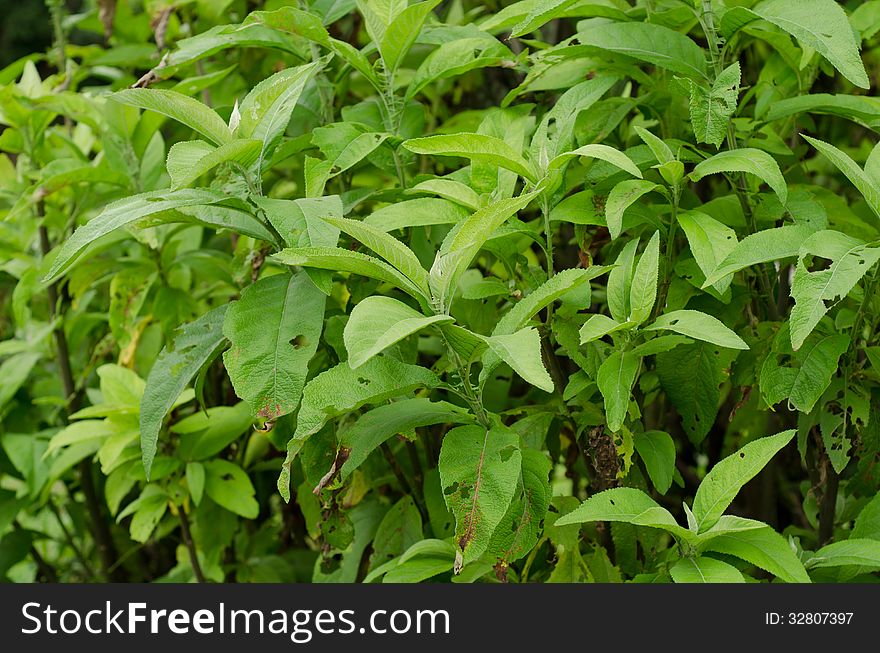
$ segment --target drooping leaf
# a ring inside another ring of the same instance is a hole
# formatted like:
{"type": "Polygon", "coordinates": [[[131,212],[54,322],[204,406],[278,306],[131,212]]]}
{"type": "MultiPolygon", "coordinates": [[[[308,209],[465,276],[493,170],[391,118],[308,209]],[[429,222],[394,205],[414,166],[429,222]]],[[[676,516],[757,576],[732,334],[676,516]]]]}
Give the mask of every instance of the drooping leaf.
{"type": "Polygon", "coordinates": [[[297,247],[286,249],[272,256],[277,260],[288,265],[342,272],[348,272],[369,277],[398,287],[417,299],[426,308],[430,307],[428,299],[416,285],[393,267],[378,259],[362,253],[340,248],[328,247],[297,247]]]}
{"type": "Polygon", "coordinates": [[[255,519],[259,512],[259,505],[255,498],[255,491],[248,475],[237,465],[225,460],[218,459],[204,462],[205,472],[205,494],[222,507],[246,519],[255,519]]]}
{"type": "Polygon", "coordinates": [[[636,22],[618,22],[593,26],[578,32],[577,37],[580,43],[589,47],[627,56],[664,68],[676,73],[700,79],[706,79],[706,58],[701,48],[687,36],[659,24],[636,22]]]}
{"type": "Polygon", "coordinates": [[[880,180],[872,179],[851,157],[835,146],[815,138],[804,135],[802,136],[806,140],[825,156],[844,174],[863,196],[876,215],[880,216],[880,180]]]}
{"type": "Polygon", "coordinates": [[[116,92],[112,97],[117,102],[156,112],[169,117],[187,126],[205,136],[218,147],[233,139],[232,132],[218,114],[201,102],[177,91],[158,89],[132,88],[116,92]]]}
{"type": "Polygon", "coordinates": [[[429,294],[428,273],[422,266],[417,257],[408,247],[392,236],[364,222],[338,217],[324,217],[325,221],[331,224],[364,244],[378,254],[415,284],[425,295],[429,294]]]}
{"type": "Polygon", "coordinates": [[[641,364],[641,358],[628,351],[615,351],[599,366],[596,382],[603,397],[608,428],[613,432],[619,431],[626,417],[631,397],[632,387],[641,364]]]}
{"type": "Polygon", "coordinates": [[[804,45],[818,52],[824,57],[853,84],[861,88],[869,88],[869,81],[859,54],[857,42],[848,19],[842,7],[832,0],[800,0],[794,3],[783,0],[767,0],[755,6],[752,11],[760,17],[786,31],[804,45]]]}
{"type": "Polygon", "coordinates": [[[278,489],[285,501],[290,500],[290,465],[308,438],[318,432],[328,420],[347,413],[367,404],[381,403],[393,397],[408,394],[421,387],[433,388],[439,384],[439,380],[431,370],[420,366],[412,365],[384,356],[378,356],[370,359],[357,370],[353,370],[346,360],[320,373],[306,384],[297,418],[296,430],[287,445],[287,454],[278,482],[278,489]]]}
{"type": "Polygon", "coordinates": [[[488,547],[495,529],[506,513],[514,497],[521,471],[521,454],[516,433],[504,427],[460,426],[444,435],[438,464],[443,492],[447,505],[455,517],[456,525],[454,539],[458,564],[457,569],[482,555],[488,547]]]}
{"type": "Polygon", "coordinates": [[[196,320],[177,328],[173,341],[165,346],[159,354],[148,375],[140,409],[140,436],[143,464],[148,478],[157,447],[158,437],[164,418],[183,391],[205,364],[214,358],[225,344],[226,338],[223,333],[223,325],[228,305],[222,305],[210,311],[196,320]]]}
{"type": "Polygon", "coordinates": [[[119,228],[127,226],[141,219],[158,213],[191,206],[215,204],[229,200],[228,196],[220,192],[204,189],[181,189],[170,193],[166,190],[148,192],[121,199],[106,206],[102,212],[77,229],[70,238],[66,239],[52,262],[51,267],[43,280],[45,284],[54,281],[68,270],[83,250],[94,241],[119,228]]]}
{"type": "Polygon", "coordinates": [[[650,478],[656,490],[662,494],[666,493],[671,486],[675,469],[675,462],[676,452],[674,443],[671,436],[667,433],[662,431],[647,431],[634,436],[634,446],[644,464],[650,478]]]}
{"type": "Polygon", "coordinates": [[[768,185],[776,194],[783,205],[787,203],[788,189],[784,178],[775,159],[765,151],[754,148],[740,148],[733,150],[725,150],[697,164],[689,176],[695,182],[711,174],[730,172],[742,172],[752,174],[758,177],[768,185]]]}
{"type": "Polygon", "coordinates": [[[547,513],[552,495],[549,477],[551,466],[550,459],[543,452],[531,449],[523,449],[521,479],[515,495],[506,513],[496,528],[489,543],[487,553],[504,564],[509,564],[527,555],[538,541],[542,523],[547,513]]]}
{"type": "Polygon", "coordinates": [[[519,375],[528,382],[546,392],[551,392],[555,389],[553,382],[542,361],[540,337],[536,329],[528,327],[511,334],[505,334],[493,335],[487,339],[488,347],[497,357],[505,362],[519,375]]]}
{"type": "Polygon", "coordinates": [[[796,301],[791,311],[790,324],[792,348],[797,351],[830,308],[829,302],[835,302],[847,295],[864,275],[880,260],[880,247],[870,247],[861,241],[838,231],[824,230],[814,234],[802,243],[791,289],[791,297],[796,301]],[[809,260],[814,257],[819,257],[831,261],[827,268],[811,272],[809,260]]]}
{"type": "Polygon", "coordinates": [[[765,401],[772,406],[786,399],[794,409],[809,414],[830,384],[833,377],[838,368],[839,359],[849,347],[850,337],[845,334],[822,335],[814,333],[797,352],[792,351],[788,332],[781,331],[775,340],[773,350],[763,364],[760,374],[760,390],[765,401]],[[780,357],[789,362],[780,365],[780,357]]]}
{"type": "Polygon", "coordinates": [[[223,329],[224,335],[231,341],[231,348],[224,353],[224,362],[237,395],[247,402],[256,414],[267,419],[273,419],[296,410],[308,372],[308,364],[317,350],[322,329],[325,297],[312,283],[304,272],[295,274],[280,274],[264,278],[245,289],[240,300],[231,305],[226,313],[223,329]]]}
{"type": "MultiPolygon", "coordinates": [[[[701,212],[693,211],[678,213],[678,221],[686,235],[691,252],[701,270],[707,278],[715,272],[737,246],[737,239],[734,230],[705,214],[701,212]]],[[[732,274],[728,274],[712,284],[719,292],[723,292],[729,287],[732,280],[732,274]]]]}
{"type": "Polygon", "coordinates": [[[716,418],[720,400],[720,387],[727,377],[725,369],[729,363],[731,350],[724,350],[705,342],[694,342],[690,344],[681,344],[671,350],[660,353],[656,358],[656,369],[663,389],[682,419],[682,424],[690,440],[695,443],[701,442],[711,428],[716,418]]]}
{"type": "Polygon", "coordinates": [[[366,460],[367,456],[384,442],[395,435],[412,431],[412,429],[437,424],[458,424],[472,422],[473,418],[466,410],[445,402],[432,402],[424,397],[400,400],[368,411],[340,436],[340,445],[348,449],[347,458],[340,471],[341,479],[345,479],[366,460]]]}
{"type": "MultiPolygon", "coordinates": [[[[789,225],[782,227],[767,229],[748,235],[735,245],[722,261],[707,276],[704,286],[717,284],[727,276],[751,266],[797,256],[801,245],[815,230],[805,225],[789,225]]],[[[724,235],[724,241],[730,240],[724,235]]]]}
{"type": "Polygon", "coordinates": [[[512,171],[533,182],[536,181],[536,175],[531,166],[523,157],[504,141],[492,136],[476,133],[457,133],[431,136],[407,140],[402,146],[415,153],[437,156],[455,156],[496,165],[512,171]]]}

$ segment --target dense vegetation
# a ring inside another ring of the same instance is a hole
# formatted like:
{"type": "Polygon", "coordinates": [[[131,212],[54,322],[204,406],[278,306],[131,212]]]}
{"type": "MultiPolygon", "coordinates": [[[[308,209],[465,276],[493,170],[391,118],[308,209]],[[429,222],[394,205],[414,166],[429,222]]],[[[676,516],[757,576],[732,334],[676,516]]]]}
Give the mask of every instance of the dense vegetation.
{"type": "Polygon", "coordinates": [[[41,16],[53,45],[8,64],[0,73],[0,577],[13,581],[616,582],[868,582],[880,571],[880,153],[880,101],[870,96],[880,59],[880,1],[761,0],[282,1],[49,0],[41,16]]]}

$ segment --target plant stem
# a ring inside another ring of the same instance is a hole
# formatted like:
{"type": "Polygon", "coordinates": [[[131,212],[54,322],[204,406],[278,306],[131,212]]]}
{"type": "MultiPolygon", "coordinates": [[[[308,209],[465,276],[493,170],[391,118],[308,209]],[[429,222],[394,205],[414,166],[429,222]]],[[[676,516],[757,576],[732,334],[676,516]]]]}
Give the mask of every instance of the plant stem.
{"type": "Polygon", "coordinates": [[[206,580],[199,563],[197,552],[190,528],[188,517],[184,506],[179,506],[178,513],[183,539],[186,547],[188,551],[192,569],[198,583],[205,583],[206,580]]]}
{"type": "MultiPolygon", "coordinates": [[[[116,582],[122,582],[122,574],[112,567],[117,556],[111,533],[102,513],[92,477],[92,463],[87,457],[78,464],[78,472],[80,484],[84,497],[101,563],[103,575],[109,580],[116,582]]],[[[79,400],[70,362],[69,349],[62,321],[56,323],[53,330],[60,374],[65,394],[65,424],[77,409],[79,400]]],[[[47,287],[50,323],[56,322],[56,316],[60,314],[58,283],[54,282],[47,287]]],[[[44,257],[52,250],[45,225],[39,225],[40,248],[44,257]]],[[[43,201],[39,200],[36,209],[37,217],[42,218],[44,211],[43,201]]]]}
{"type": "Polygon", "coordinates": [[[90,564],[80,548],[76,543],[71,533],[64,523],[62,516],[58,508],[50,499],[47,504],[50,509],[53,513],[61,529],[66,541],[73,551],[80,562],[90,581],[94,581],[96,575],[90,564]]]}
{"type": "Polygon", "coordinates": [[[426,508],[423,503],[421,495],[417,492],[413,483],[411,483],[390,448],[386,441],[381,443],[380,448],[393,473],[403,489],[408,495],[412,497],[421,516],[423,523],[429,523],[429,517],[426,508]]]}

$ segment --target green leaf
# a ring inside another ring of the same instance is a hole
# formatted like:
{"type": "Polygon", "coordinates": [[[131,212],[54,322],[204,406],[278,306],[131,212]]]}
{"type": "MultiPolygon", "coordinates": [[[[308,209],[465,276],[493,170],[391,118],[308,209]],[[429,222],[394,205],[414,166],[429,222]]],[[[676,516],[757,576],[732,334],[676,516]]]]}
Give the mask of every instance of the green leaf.
{"type": "Polygon", "coordinates": [[[550,161],[548,170],[560,170],[574,158],[582,157],[602,160],[640,179],[642,178],[642,174],[637,165],[624,153],[612,147],[601,144],[588,144],[571,151],[560,154],[550,161]]]}
{"type": "Polygon", "coordinates": [[[626,417],[629,405],[633,383],[640,367],[641,359],[628,351],[614,351],[599,367],[596,380],[599,389],[603,397],[608,428],[613,432],[619,431],[626,417]]]}
{"type": "Polygon", "coordinates": [[[215,456],[250,429],[253,423],[253,413],[244,401],[232,406],[215,406],[192,414],[173,424],[169,430],[179,435],[180,442],[178,450],[178,457],[188,460],[200,460],[215,456]]]}
{"type": "Polygon", "coordinates": [[[450,431],[444,436],[438,463],[442,489],[447,505],[455,517],[456,573],[462,565],[477,559],[486,551],[496,527],[505,515],[514,497],[521,471],[521,454],[516,433],[504,427],[460,426],[450,431]]]}
{"type": "Polygon", "coordinates": [[[838,148],[821,140],[804,135],[801,136],[825,156],[844,174],[863,196],[870,207],[876,215],[880,216],[880,187],[875,180],[850,157],[838,148]]]}
{"type": "Polygon", "coordinates": [[[532,317],[555,301],[561,298],[569,292],[610,270],[610,266],[592,266],[586,269],[574,268],[560,271],[518,302],[501,317],[492,332],[493,335],[510,334],[524,327],[532,317]]]}
{"type": "Polygon", "coordinates": [[[80,227],[64,242],[53,261],[50,269],[43,280],[44,284],[54,281],[68,270],[82,251],[95,240],[119,228],[127,226],[143,218],[162,212],[189,206],[216,204],[230,199],[226,194],[205,189],[183,189],[170,192],[166,190],[153,191],[121,199],[106,206],[102,212],[80,227]]]}
{"type": "Polygon", "coordinates": [[[650,240],[634,270],[630,292],[630,310],[629,321],[638,326],[650,317],[656,300],[659,269],[659,250],[660,234],[657,230],[650,240]]]}
{"type": "Polygon", "coordinates": [[[398,14],[387,26],[378,45],[379,50],[388,72],[393,74],[396,70],[418,37],[426,19],[441,0],[428,0],[423,2],[418,2],[409,6],[398,14]]]}
{"type": "Polygon", "coordinates": [[[781,580],[788,583],[811,583],[810,579],[801,561],[788,541],[769,527],[738,531],[734,533],[723,534],[712,538],[707,545],[705,550],[735,556],[771,573],[781,580]]]}
{"type": "Polygon", "coordinates": [[[858,87],[868,89],[870,84],[858,51],[858,44],[848,19],[841,5],[832,0],[799,0],[793,3],[787,0],[768,0],[755,6],[752,11],[763,19],[786,31],[797,39],[801,44],[818,52],[830,62],[841,74],[858,87]]]}
{"type": "Polygon", "coordinates": [[[748,350],[748,346],[740,337],[716,318],[707,314],[695,310],[682,309],[663,314],[644,330],[669,330],[696,339],[733,349],[748,350]]]}
{"type": "Polygon", "coordinates": [[[621,234],[623,226],[623,216],[626,209],[636,202],[643,196],[648,193],[661,188],[658,184],[640,179],[634,180],[625,180],[615,185],[607,196],[605,211],[607,225],[612,238],[616,238],[621,234]]]}
{"type": "Polygon", "coordinates": [[[423,539],[422,518],[412,497],[405,496],[392,506],[385,515],[379,525],[372,543],[372,553],[370,557],[370,568],[374,569],[384,563],[399,556],[423,539]]]}
{"type": "Polygon", "coordinates": [[[185,388],[204,366],[216,357],[226,342],[222,329],[228,305],[221,305],[192,322],[180,326],[175,332],[173,341],[162,349],[148,375],[140,407],[140,439],[144,469],[148,479],[157,448],[158,436],[164,419],[185,388]]]}
{"type": "Polygon", "coordinates": [[[486,555],[507,565],[527,555],[537,543],[542,530],[542,523],[548,511],[552,495],[549,479],[551,464],[549,457],[543,452],[532,449],[523,449],[521,478],[518,490],[505,515],[494,531],[486,555]]]}
{"type": "MultiPolygon", "coordinates": [[[[691,252],[700,269],[707,278],[715,272],[736,247],[737,240],[735,231],[722,223],[701,212],[695,211],[678,213],[678,221],[687,237],[691,252]]],[[[732,282],[732,274],[728,274],[711,285],[720,292],[725,292],[732,282]]]]}
{"type": "Polygon", "coordinates": [[[487,340],[490,350],[499,358],[509,365],[518,375],[531,384],[547,392],[553,392],[554,384],[542,361],[540,336],[536,328],[528,327],[511,334],[502,334],[490,336],[487,340]]]}
{"type": "Polygon", "coordinates": [[[607,304],[613,318],[620,323],[627,323],[630,313],[630,301],[632,278],[634,271],[635,256],[639,243],[639,239],[631,239],[624,247],[619,254],[609,275],[607,287],[607,304]]]}
{"type": "MultiPolygon", "coordinates": [[[[448,199],[432,198],[419,198],[391,204],[375,211],[365,218],[363,223],[385,232],[389,232],[414,226],[426,226],[440,224],[457,224],[479,207],[479,199],[474,192],[473,204],[468,203],[466,208],[462,204],[448,199]]],[[[423,184],[419,184],[420,187],[429,188],[423,184]]],[[[445,180],[432,180],[437,183],[445,180]]],[[[458,182],[447,182],[454,185],[458,182]]],[[[472,192],[469,187],[464,187],[472,192]]]]}
{"type": "Polygon", "coordinates": [[[675,469],[676,448],[672,438],[668,433],[661,431],[649,431],[634,435],[634,446],[643,462],[655,489],[661,494],[665,494],[671,486],[675,469]]]}
{"type": "Polygon", "coordinates": [[[537,179],[536,174],[529,163],[516,151],[504,141],[492,136],[476,133],[456,133],[431,136],[406,140],[402,146],[415,153],[437,156],[455,156],[499,166],[512,171],[534,183],[537,179]]]}
{"type": "Polygon", "coordinates": [[[352,311],[344,330],[344,341],[349,357],[349,363],[353,369],[357,369],[371,358],[397,342],[434,324],[454,321],[451,317],[444,315],[425,316],[397,300],[389,297],[379,296],[369,296],[358,303],[352,311]]]}
{"type": "Polygon", "coordinates": [[[237,395],[247,402],[256,414],[267,419],[273,419],[293,411],[298,405],[308,371],[309,362],[317,350],[323,326],[325,297],[304,273],[275,275],[261,279],[244,290],[240,300],[231,305],[225,317],[223,332],[232,344],[224,354],[224,363],[237,395]]]}
{"type": "Polygon", "coordinates": [[[689,176],[694,183],[711,174],[730,172],[743,172],[755,175],[770,186],[774,191],[784,206],[787,201],[787,185],[777,163],[773,157],[765,151],[752,148],[739,148],[739,149],[723,151],[697,164],[689,176]]]}
{"type": "Polygon", "coordinates": [[[796,353],[790,349],[790,336],[783,332],[776,338],[771,355],[765,360],[760,373],[760,389],[765,402],[771,406],[787,399],[791,407],[803,413],[810,413],[818,400],[829,386],[838,368],[839,359],[849,348],[850,338],[847,334],[821,335],[810,337],[796,353]],[[779,356],[789,361],[788,365],[779,365],[779,356]]]}
{"type": "Polygon", "coordinates": [[[730,564],[708,557],[699,556],[694,558],[683,558],[668,570],[676,583],[744,583],[745,580],[740,572],[730,564]]]}
{"type": "Polygon", "coordinates": [[[733,454],[723,459],[710,470],[699,486],[693,504],[693,513],[697,521],[701,534],[713,527],[743,486],[763,469],[775,455],[781,449],[792,440],[796,431],[792,429],[772,436],[764,437],[749,443],[733,454]]]}
{"type": "Polygon", "coordinates": [[[203,496],[205,483],[205,468],[203,464],[199,462],[190,462],[186,464],[185,476],[190,495],[197,507],[201,502],[203,496]]]}
{"type": "Polygon", "coordinates": [[[849,119],[875,130],[880,126],[880,99],[873,97],[843,94],[813,93],[779,100],[770,105],[764,117],[767,121],[772,122],[802,113],[809,113],[833,115],[849,119]]]}
{"type": "Polygon", "coordinates": [[[290,501],[290,466],[306,440],[321,429],[329,419],[348,413],[366,404],[382,403],[393,397],[408,394],[421,387],[433,388],[439,384],[439,380],[433,372],[423,367],[404,363],[392,358],[380,356],[370,359],[357,370],[353,370],[347,362],[343,362],[317,375],[306,384],[297,418],[296,429],[287,446],[287,455],[278,482],[278,489],[285,501],[290,501]]]}
{"type": "Polygon", "coordinates": [[[253,139],[262,142],[261,158],[265,159],[274,149],[287,127],[294,109],[306,85],[326,63],[326,58],[316,62],[283,70],[263,80],[252,89],[244,99],[239,107],[240,121],[235,132],[239,138],[253,139]]]}
{"type": "Polygon", "coordinates": [[[246,519],[255,519],[259,513],[259,505],[255,498],[255,491],[250,479],[240,467],[228,461],[219,459],[205,462],[205,494],[222,507],[246,519]]]}
{"type": "MultiPolygon", "coordinates": [[[[493,336],[509,335],[523,328],[537,313],[575,289],[608,271],[610,267],[597,265],[585,269],[574,268],[558,272],[518,302],[502,316],[492,331],[493,336]]],[[[495,351],[489,350],[483,356],[483,368],[480,372],[480,385],[484,384],[501,361],[495,351]]]]}
{"type": "Polygon", "coordinates": [[[415,284],[426,296],[430,293],[427,272],[422,266],[416,255],[405,245],[395,238],[380,230],[364,222],[338,217],[324,217],[325,221],[345,232],[377,253],[415,284]]]}
{"type": "Polygon", "coordinates": [[[690,344],[682,344],[671,350],[658,354],[655,360],[657,372],[663,389],[682,419],[682,424],[690,440],[695,443],[700,443],[712,427],[717,415],[721,396],[720,388],[727,376],[725,369],[729,363],[731,350],[719,350],[716,346],[703,342],[695,342],[690,344]]]}
{"type": "Polygon", "coordinates": [[[172,188],[177,189],[188,186],[200,177],[222,163],[229,162],[237,163],[246,168],[250,167],[259,157],[261,149],[260,141],[249,139],[234,139],[216,149],[201,141],[189,141],[175,144],[169,151],[167,163],[168,172],[172,180],[172,188]],[[202,147],[207,145],[207,150],[202,147]]]}
{"type": "Polygon", "coordinates": [[[863,196],[876,215],[880,216],[880,185],[873,179],[854,161],[845,153],[835,146],[815,138],[804,135],[802,136],[806,140],[825,156],[844,174],[863,196]]]}
{"type": "Polygon", "coordinates": [[[807,567],[811,569],[817,568],[834,567],[853,565],[873,570],[880,569],[880,540],[851,538],[846,540],[829,544],[818,550],[806,563],[807,567]]]}
{"type": "Polygon", "coordinates": [[[0,364],[0,376],[3,380],[0,390],[0,409],[4,408],[27,380],[34,366],[42,358],[42,354],[34,352],[21,352],[10,357],[0,364]]]}
{"type": "Polygon", "coordinates": [[[418,300],[427,309],[430,305],[428,299],[416,285],[393,267],[378,259],[362,253],[340,248],[328,247],[296,247],[283,250],[272,257],[280,262],[289,265],[328,270],[336,272],[347,272],[369,277],[396,286],[418,300]]]}
{"type": "Polygon", "coordinates": [[[634,58],[686,76],[706,79],[706,58],[702,48],[684,34],[658,24],[637,22],[620,22],[597,25],[578,32],[577,38],[582,45],[634,58]]]}
{"type": "Polygon", "coordinates": [[[462,275],[493,232],[513,215],[522,209],[536,196],[538,192],[531,192],[518,197],[499,200],[477,211],[457,225],[445,238],[429,274],[429,280],[433,298],[441,309],[446,310],[450,305],[453,293],[462,275]]]}
{"type": "Polygon", "coordinates": [[[133,515],[129,530],[132,539],[137,542],[143,543],[147,541],[167,510],[169,498],[163,489],[155,484],[148,484],[137,499],[129,504],[117,515],[117,523],[127,516],[133,515]]]}
{"type": "MultiPolygon", "coordinates": [[[[815,230],[805,225],[789,225],[781,227],[763,230],[747,236],[735,246],[708,276],[703,287],[718,284],[726,277],[745,268],[759,264],[797,256],[802,244],[815,230]]],[[[720,235],[716,230],[712,230],[716,235],[720,235]]],[[[724,241],[729,240],[724,235],[724,241]]],[[[694,250],[695,259],[697,254],[694,250]]],[[[701,222],[705,224],[701,217],[701,222]]]]}
{"type": "Polygon", "coordinates": [[[862,508],[855,521],[850,537],[855,538],[867,538],[880,540],[880,493],[873,497],[870,502],[862,508]]]}
{"type": "Polygon", "coordinates": [[[709,143],[719,148],[727,135],[729,122],[736,110],[741,76],[740,62],[734,62],[718,75],[710,89],[689,79],[690,99],[689,107],[692,126],[698,143],[709,143]]]}
{"type": "Polygon", "coordinates": [[[800,248],[799,257],[791,288],[791,297],[796,301],[791,311],[790,324],[792,348],[797,351],[832,305],[849,293],[863,276],[880,260],[880,247],[869,247],[861,241],[838,231],[824,230],[814,234],[804,241],[800,248]],[[830,260],[830,264],[827,268],[812,272],[808,269],[813,256],[830,260]]]}
{"type": "Polygon", "coordinates": [[[579,331],[580,343],[585,344],[593,341],[623,329],[631,329],[634,325],[629,322],[620,323],[613,319],[602,314],[593,314],[586,321],[579,331]]]}
{"type": "Polygon", "coordinates": [[[372,409],[364,414],[349,428],[343,432],[340,438],[340,445],[348,450],[347,458],[340,471],[341,478],[344,480],[367,459],[368,455],[388,439],[398,434],[409,433],[415,428],[441,424],[458,424],[472,422],[473,418],[466,410],[443,401],[433,402],[425,398],[412,398],[398,401],[372,409]]]}
{"type": "Polygon", "coordinates": [[[232,140],[233,136],[230,129],[217,113],[199,101],[176,91],[140,88],[132,88],[118,91],[111,96],[113,100],[131,106],[156,112],[171,118],[187,126],[206,137],[217,146],[222,145],[232,140]]]}
{"type": "Polygon", "coordinates": [[[458,39],[442,44],[422,61],[409,84],[406,93],[407,100],[413,98],[424,88],[435,81],[461,75],[475,69],[498,66],[505,61],[514,59],[513,53],[498,40],[488,35],[458,39]]]}
{"type": "Polygon", "coordinates": [[[591,496],[576,509],[555,521],[555,526],[597,521],[622,522],[665,530],[685,540],[691,540],[692,534],[677,523],[671,513],[661,506],[642,491],[635,488],[620,487],[603,491],[591,496]]]}

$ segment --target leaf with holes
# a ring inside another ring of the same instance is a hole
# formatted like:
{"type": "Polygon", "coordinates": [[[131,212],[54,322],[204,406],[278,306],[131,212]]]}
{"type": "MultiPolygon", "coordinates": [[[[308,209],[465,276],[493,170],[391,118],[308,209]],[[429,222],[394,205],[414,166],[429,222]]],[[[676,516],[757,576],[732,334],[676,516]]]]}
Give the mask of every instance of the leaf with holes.
{"type": "Polygon", "coordinates": [[[514,497],[521,472],[521,455],[517,435],[505,427],[461,426],[451,430],[444,436],[438,464],[444,500],[455,518],[456,570],[479,557],[487,550],[494,532],[506,513],[514,497]]]}
{"type": "Polygon", "coordinates": [[[230,306],[225,317],[223,332],[232,344],[222,357],[237,395],[248,403],[258,416],[273,420],[296,409],[306,380],[309,362],[316,352],[322,329],[325,297],[314,285],[304,272],[293,274],[284,273],[262,279],[247,288],[239,300],[230,306]]]}

